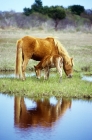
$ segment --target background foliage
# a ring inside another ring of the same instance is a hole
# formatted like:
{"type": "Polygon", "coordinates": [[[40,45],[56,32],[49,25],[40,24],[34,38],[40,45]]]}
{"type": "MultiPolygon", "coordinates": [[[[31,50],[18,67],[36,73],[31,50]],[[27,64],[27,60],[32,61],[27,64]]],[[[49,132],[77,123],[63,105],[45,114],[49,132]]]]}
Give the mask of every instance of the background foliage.
{"type": "Polygon", "coordinates": [[[0,28],[14,27],[15,28],[26,28],[24,29],[37,28],[43,30],[51,30],[53,29],[58,30],[62,30],[66,29],[70,30],[74,30],[78,31],[82,29],[84,32],[84,27],[86,31],[87,30],[91,31],[92,25],[92,11],[91,9],[85,10],[85,8],[84,7],[80,5],[76,5],[68,6],[68,8],[64,8],[64,7],[60,5],[58,6],[43,6],[43,4],[41,0],[35,0],[33,4],[30,7],[26,8],[28,7],[23,8],[23,13],[17,13],[14,11],[3,11],[5,12],[0,11],[0,28]]]}

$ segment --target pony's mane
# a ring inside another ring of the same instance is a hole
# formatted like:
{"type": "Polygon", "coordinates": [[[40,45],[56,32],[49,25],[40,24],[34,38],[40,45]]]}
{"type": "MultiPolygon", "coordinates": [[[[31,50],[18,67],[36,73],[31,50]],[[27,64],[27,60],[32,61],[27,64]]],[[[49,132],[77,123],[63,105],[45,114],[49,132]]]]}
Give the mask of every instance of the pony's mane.
{"type": "Polygon", "coordinates": [[[54,38],[54,42],[56,47],[58,47],[59,54],[62,56],[65,62],[70,63],[70,57],[67,51],[60,42],[59,40],[58,42],[58,40],[54,38]]]}
{"type": "Polygon", "coordinates": [[[55,38],[59,38],[57,37],[48,36],[48,37],[45,38],[48,39],[53,39],[55,46],[58,47],[59,51],[59,52],[63,57],[67,57],[70,58],[70,57],[67,51],[63,46],[60,41],[55,38]]]}

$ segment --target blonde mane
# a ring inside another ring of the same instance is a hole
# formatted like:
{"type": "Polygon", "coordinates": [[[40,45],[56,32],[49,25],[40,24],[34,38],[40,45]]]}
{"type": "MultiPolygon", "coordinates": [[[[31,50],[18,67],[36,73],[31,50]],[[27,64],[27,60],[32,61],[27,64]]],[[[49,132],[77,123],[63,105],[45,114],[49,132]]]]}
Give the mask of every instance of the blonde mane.
{"type": "Polygon", "coordinates": [[[63,58],[66,63],[71,64],[70,59],[70,57],[67,51],[60,42],[59,40],[58,42],[58,40],[54,38],[54,42],[56,47],[58,47],[59,53],[63,58]]]}

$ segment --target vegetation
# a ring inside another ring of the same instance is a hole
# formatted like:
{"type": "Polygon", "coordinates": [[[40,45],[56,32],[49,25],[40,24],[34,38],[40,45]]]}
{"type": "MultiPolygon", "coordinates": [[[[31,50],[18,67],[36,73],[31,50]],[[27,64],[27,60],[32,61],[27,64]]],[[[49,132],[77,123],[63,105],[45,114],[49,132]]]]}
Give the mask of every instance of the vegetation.
{"type": "MultiPolygon", "coordinates": [[[[53,6],[47,7],[49,6],[43,6],[42,1],[40,0],[35,0],[34,4],[30,7],[32,8],[24,8],[23,11],[24,15],[29,16],[36,12],[40,14],[42,14],[42,16],[46,15],[50,18],[54,20],[55,24],[55,28],[57,31],[58,27],[57,29],[59,23],[61,22],[59,21],[65,20],[65,22],[68,16],[69,17],[73,16],[75,17],[74,15],[78,15],[80,17],[77,17],[81,20],[82,17],[87,17],[85,18],[89,19],[89,21],[92,21],[92,12],[90,9],[90,17],[89,14],[85,9],[84,6],[78,5],[74,5],[68,6],[68,7],[67,9],[62,6],[53,6]],[[84,16],[87,14],[89,16],[84,16]]],[[[69,22],[69,18],[68,17],[68,22],[69,22]]],[[[74,19],[75,23],[76,23],[76,22],[74,19]]],[[[88,22],[86,23],[89,24],[88,22]]],[[[85,24],[84,22],[83,24],[85,24]]]]}
{"type": "Polygon", "coordinates": [[[36,12],[41,13],[43,10],[43,8],[41,0],[35,0],[35,2],[32,6],[31,4],[31,8],[26,8],[26,6],[23,10],[25,15],[28,16],[34,12],[36,12]]]}
{"type": "Polygon", "coordinates": [[[67,28],[72,31],[73,30],[77,31],[81,30],[85,32],[85,29],[91,32],[92,24],[92,10],[85,10],[83,6],[79,5],[74,5],[67,7],[69,8],[65,8],[62,6],[53,6],[47,7],[49,6],[43,6],[43,4],[41,0],[35,0],[35,2],[30,6],[32,7],[26,8],[26,6],[23,10],[23,13],[17,13],[14,11],[9,11],[1,12],[0,10],[0,28],[4,29],[7,28],[11,27],[14,28],[31,29],[38,28],[42,30],[54,30],[52,29],[59,30],[66,30],[67,28]]]}
{"type": "Polygon", "coordinates": [[[55,74],[54,76],[50,76],[49,80],[45,81],[44,81],[42,77],[40,80],[36,79],[36,77],[35,76],[31,77],[27,77],[25,82],[18,79],[10,78],[2,78],[0,81],[0,92],[5,93],[9,93],[9,94],[25,96],[33,97],[50,96],[62,97],[75,98],[92,98],[92,84],[81,80],[80,74],[74,73],[74,77],[71,79],[67,79],[64,74],[62,80],[62,81],[63,82],[59,83],[59,77],[55,72],[55,74]]]}
{"type": "Polygon", "coordinates": [[[85,11],[84,7],[80,5],[75,5],[67,7],[70,9],[72,13],[80,16],[82,12],[83,13],[85,11]]]}
{"type": "Polygon", "coordinates": [[[50,17],[53,19],[54,19],[55,23],[55,28],[57,31],[57,28],[59,21],[65,18],[66,16],[64,8],[57,6],[54,7],[53,5],[52,7],[50,7],[48,15],[50,17]]]}
{"type": "Polygon", "coordinates": [[[42,1],[40,0],[35,0],[35,2],[31,7],[32,12],[37,12],[41,13],[43,10],[42,1]]]}
{"type": "Polygon", "coordinates": [[[27,17],[28,16],[34,12],[42,13],[44,15],[48,15],[48,17],[52,18],[55,22],[55,29],[57,29],[57,26],[60,20],[64,19],[66,16],[64,8],[61,6],[53,6],[49,7],[47,6],[43,7],[42,4],[41,0],[35,0],[35,3],[31,6],[31,10],[30,8],[24,8],[23,11],[24,9],[24,13],[27,17]]]}

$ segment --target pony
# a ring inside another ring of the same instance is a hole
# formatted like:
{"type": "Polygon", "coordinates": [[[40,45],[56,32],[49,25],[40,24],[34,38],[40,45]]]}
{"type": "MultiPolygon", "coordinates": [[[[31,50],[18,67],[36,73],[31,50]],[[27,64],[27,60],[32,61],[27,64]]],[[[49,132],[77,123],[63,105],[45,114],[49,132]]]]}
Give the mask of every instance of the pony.
{"type": "Polygon", "coordinates": [[[44,69],[44,74],[45,72],[44,76],[44,80],[48,79],[49,78],[49,74],[50,68],[52,68],[56,67],[56,68],[60,75],[60,80],[58,81],[61,81],[62,75],[63,60],[63,59],[60,55],[57,54],[53,55],[48,55],[41,60],[43,61],[41,61],[35,66],[34,66],[36,74],[36,76],[39,80],[41,76],[41,70],[44,69]]]}
{"type": "Polygon", "coordinates": [[[58,40],[52,37],[43,38],[39,38],[28,36],[24,36],[24,37],[18,40],[16,44],[17,45],[16,56],[16,67],[15,72],[16,76],[22,79],[23,80],[25,80],[25,73],[27,65],[29,60],[32,59],[37,61],[41,61],[42,59],[48,55],[52,55],[57,54],[61,55],[63,58],[63,68],[65,72],[68,77],[72,77],[73,69],[73,58],[71,58],[66,50],[58,40]]]}

